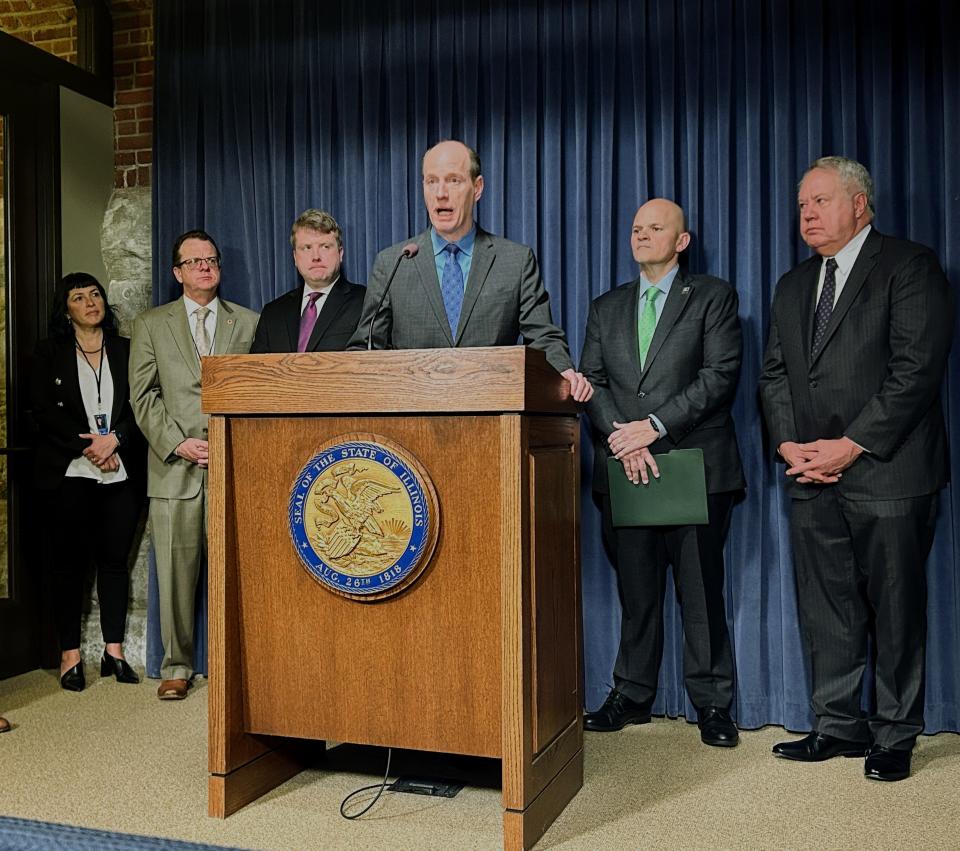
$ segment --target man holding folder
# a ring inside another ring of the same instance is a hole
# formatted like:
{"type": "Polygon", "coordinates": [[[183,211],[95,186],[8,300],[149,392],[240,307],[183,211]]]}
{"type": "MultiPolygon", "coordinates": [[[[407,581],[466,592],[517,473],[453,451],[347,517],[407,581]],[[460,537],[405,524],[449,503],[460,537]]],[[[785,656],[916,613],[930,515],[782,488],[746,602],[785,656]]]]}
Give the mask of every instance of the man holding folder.
{"type": "Polygon", "coordinates": [[[739,736],[728,711],[733,698],[734,670],[723,599],[723,547],[735,498],[745,485],[730,409],[739,376],[742,348],[736,291],[722,279],[680,271],[677,258],[690,242],[681,208],[667,199],[652,199],[639,209],[632,224],[631,247],[641,270],[638,278],[595,299],[590,308],[580,369],[596,390],[587,407],[595,432],[594,490],[602,496],[604,535],[616,564],[622,609],[621,640],[613,674],[614,686],[601,708],[584,716],[585,729],[605,732],[648,721],[655,696],[663,643],[663,600],[668,565],[672,565],[683,618],[685,686],[698,710],[702,741],[708,745],[733,747],[739,736]],[[619,461],[627,478],[638,488],[658,486],[650,480],[661,475],[654,455],[678,449],[702,449],[706,480],[708,523],[700,525],[613,526],[607,465],[610,456],[619,461]]]}

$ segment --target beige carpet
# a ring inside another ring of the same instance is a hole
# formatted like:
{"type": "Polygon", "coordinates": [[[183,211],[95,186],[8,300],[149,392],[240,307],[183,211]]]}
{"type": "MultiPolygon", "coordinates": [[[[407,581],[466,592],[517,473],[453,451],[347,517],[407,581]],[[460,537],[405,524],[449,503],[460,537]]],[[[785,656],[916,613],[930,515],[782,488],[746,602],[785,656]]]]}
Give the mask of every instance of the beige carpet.
{"type": "MultiPolygon", "coordinates": [[[[377,780],[386,752],[357,746],[332,749],[327,769],[307,771],[224,822],[206,817],[206,687],[201,683],[183,703],[156,701],[154,681],[130,687],[92,677],[82,695],[60,691],[54,672],[39,671],[0,682],[0,710],[16,727],[0,737],[0,814],[255,849],[482,849],[499,847],[501,824],[496,762],[400,754],[399,769],[461,772],[476,782],[451,800],[388,793],[364,819],[349,823],[339,816],[339,802],[352,789],[377,780]]],[[[960,736],[949,734],[922,738],[914,755],[915,775],[899,784],[865,782],[860,760],[839,759],[817,765],[801,765],[771,758],[770,746],[785,736],[779,727],[744,733],[740,747],[729,751],[701,746],[696,728],[681,721],[659,720],[615,734],[587,734],[585,786],[537,847],[544,849],[736,848],[913,849],[960,849],[960,736]]]]}

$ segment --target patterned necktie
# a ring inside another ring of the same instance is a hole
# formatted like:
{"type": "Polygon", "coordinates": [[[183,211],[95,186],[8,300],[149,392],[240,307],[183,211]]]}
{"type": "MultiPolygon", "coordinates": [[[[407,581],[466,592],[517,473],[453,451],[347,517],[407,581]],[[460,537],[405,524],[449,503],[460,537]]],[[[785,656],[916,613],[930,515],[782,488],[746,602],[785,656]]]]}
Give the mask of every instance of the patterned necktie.
{"type": "Polygon", "coordinates": [[[836,286],[835,274],[837,267],[837,261],[833,258],[826,260],[824,280],[820,298],[816,308],[813,337],[812,353],[815,354],[819,351],[824,335],[827,326],[833,310],[836,286]]]}
{"type": "Polygon", "coordinates": [[[441,293],[451,331],[451,338],[455,341],[462,307],[464,292],[463,272],[457,259],[460,248],[453,243],[449,243],[442,249],[448,253],[441,280],[441,293]]]}
{"type": "Polygon", "coordinates": [[[641,368],[645,367],[646,358],[654,333],[657,321],[656,306],[656,299],[663,292],[655,286],[650,286],[645,293],[646,300],[638,321],[638,346],[641,368]]]}
{"type": "Polygon", "coordinates": [[[311,292],[308,297],[308,303],[301,317],[297,348],[297,352],[305,352],[317,320],[318,313],[317,306],[317,301],[323,293],[317,292],[311,292]]]}
{"type": "Polygon", "coordinates": [[[196,325],[194,331],[194,339],[197,350],[200,357],[210,354],[211,344],[210,338],[205,323],[206,318],[211,312],[209,308],[205,307],[200,307],[195,311],[196,325]]]}

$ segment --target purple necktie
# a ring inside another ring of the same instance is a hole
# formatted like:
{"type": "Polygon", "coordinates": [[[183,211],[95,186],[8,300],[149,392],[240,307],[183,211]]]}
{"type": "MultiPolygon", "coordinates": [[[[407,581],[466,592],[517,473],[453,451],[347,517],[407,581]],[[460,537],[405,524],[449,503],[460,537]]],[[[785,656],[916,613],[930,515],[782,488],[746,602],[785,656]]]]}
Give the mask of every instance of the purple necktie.
{"type": "Polygon", "coordinates": [[[301,318],[297,349],[298,352],[305,352],[317,320],[318,313],[316,304],[318,300],[323,293],[317,292],[313,292],[308,295],[309,300],[301,318]]]}

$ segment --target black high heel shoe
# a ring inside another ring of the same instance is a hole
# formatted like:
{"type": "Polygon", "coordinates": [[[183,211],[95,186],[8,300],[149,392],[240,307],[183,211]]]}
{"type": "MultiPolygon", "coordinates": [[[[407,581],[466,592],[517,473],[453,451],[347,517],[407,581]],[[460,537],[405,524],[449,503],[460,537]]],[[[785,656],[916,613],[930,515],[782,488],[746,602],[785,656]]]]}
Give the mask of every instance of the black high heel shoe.
{"type": "Polygon", "coordinates": [[[81,661],[74,666],[62,674],[60,678],[61,689],[77,692],[83,691],[85,687],[85,680],[83,662],[81,661]]]}
{"type": "Polygon", "coordinates": [[[139,677],[135,671],[129,665],[125,659],[119,659],[109,654],[104,649],[100,671],[101,677],[115,676],[118,682],[125,683],[136,684],[140,682],[139,677]]]}

